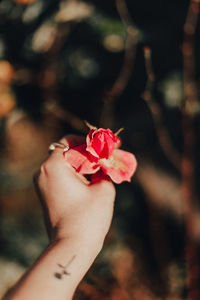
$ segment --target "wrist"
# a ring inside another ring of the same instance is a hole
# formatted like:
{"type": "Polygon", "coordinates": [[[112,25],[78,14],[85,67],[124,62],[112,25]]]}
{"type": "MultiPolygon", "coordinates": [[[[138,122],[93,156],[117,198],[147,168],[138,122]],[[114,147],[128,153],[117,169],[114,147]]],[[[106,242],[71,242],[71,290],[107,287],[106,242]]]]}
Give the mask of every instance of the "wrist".
{"type": "Polygon", "coordinates": [[[98,251],[86,241],[80,237],[70,237],[59,239],[52,241],[47,249],[24,277],[13,292],[9,299],[16,300],[23,300],[30,299],[28,300],[41,299],[45,300],[62,299],[72,299],[74,293],[78,285],[94,261],[99,251],[98,251]],[[45,285],[44,282],[44,277],[45,279],[45,285]]]}
{"type": "Polygon", "coordinates": [[[84,249],[86,249],[88,257],[91,257],[91,259],[95,259],[102,249],[103,245],[103,241],[96,237],[92,237],[88,235],[86,235],[80,232],[72,233],[67,233],[60,231],[58,231],[56,235],[50,240],[49,247],[53,247],[56,245],[62,245],[62,247],[68,247],[69,244],[73,245],[77,248],[84,249]]]}
{"type": "Polygon", "coordinates": [[[80,236],[73,236],[71,235],[67,237],[60,238],[56,240],[50,244],[50,248],[58,248],[62,249],[65,254],[63,260],[60,256],[58,262],[61,262],[61,264],[68,264],[65,262],[72,260],[72,262],[67,270],[71,277],[67,279],[71,281],[70,288],[71,292],[70,293],[71,297],[68,299],[72,299],[75,291],[77,287],[80,282],[92,265],[100,252],[102,248],[102,246],[92,244],[86,239],[80,236]],[[70,252],[69,250],[70,247],[70,252]]]}
{"type": "Polygon", "coordinates": [[[54,232],[53,231],[51,237],[50,242],[50,244],[61,243],[59,242],[66,243],[72,243],[79,244],[81,248],[82,247],[86,247],[90,253],[97,256],[102,249],[105,237],[105,235],[104,231],[102,231],[96,230],[95,226],[87,226],[87,228],[84,227],[86,226],[77,226],[77,228],[71,228],[71,226],[64,224],[60,224],[54,232]]]}

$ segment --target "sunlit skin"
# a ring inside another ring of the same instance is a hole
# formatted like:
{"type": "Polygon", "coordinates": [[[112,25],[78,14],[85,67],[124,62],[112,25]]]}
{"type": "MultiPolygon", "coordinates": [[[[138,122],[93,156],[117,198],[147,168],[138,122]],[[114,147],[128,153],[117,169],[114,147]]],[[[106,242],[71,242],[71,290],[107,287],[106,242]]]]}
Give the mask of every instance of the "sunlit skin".
{"type": "MultiPolygon", "coordinates": [[[[114,186],[111,181],[105,180],[97,184],[91,185],[83,176],[79,174],[68,164],[64,158],[62,149],[57,148],[51,155],[42,165],[37,181],[42,198],[47,206],[48,210],[48,216],[51,227],[50,231],[53,233],[56,227],[57,231],[56,238],[63,238],[63,236],[74,234],[79,235],[81,230],[81,235],[88,234],[91,236],[94,232],[98,233],[98,237],[102,236],[102,240],[97,242],[101,245],[110,225],[113,201],[108,201],[112,196],[112,200],[114,200],[115,191],[114,186]],[[88,224],[87,232],[82,232],[82,228],[87,226],[88,224]],[[110,206],[106,210],[104,205],[108,206],[108,202],[110,206]]],[[[71,147],[83,139],[81,138],[78,140],[76,136],[70,136],[59,141],[66,145],[69,143],[71,147]]],[[[97,238],[95,233],[95,239],[97,238]]]]}
{"type": "MultiPolygon", "coordinates": [[[[5,297],[4,300],[36,300],[53,300],[72,299],[74,293],[79,283],[101,250],[112,220],[115,195],[115,189],[113,184],[108,179],[99,181],[91,184],[81,175],[76,172],[66,161],[64,157],[62,148],[56,147],[47,160],[43,163],[39,172],[36,177],[36,184],[42,205],[50,240],[49,246],[34,265],[30,269],[21,280],[13,289],[10,294],[5,297]]],[[[82,143],[82,138],[75,136],[67,136],[60,141],[66,145],[73,146],[82,143]]]]}

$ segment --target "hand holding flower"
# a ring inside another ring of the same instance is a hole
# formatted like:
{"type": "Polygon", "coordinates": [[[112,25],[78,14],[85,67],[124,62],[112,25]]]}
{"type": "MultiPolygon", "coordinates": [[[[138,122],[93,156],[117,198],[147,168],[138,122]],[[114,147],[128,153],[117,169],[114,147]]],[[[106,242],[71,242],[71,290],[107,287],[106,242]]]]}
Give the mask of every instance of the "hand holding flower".
{"type": "Polygon", "coordinates": [[[68,162],[73,166],[78,173],[85,175],[90,174],[94,174],[101,170],[101,175],[103,171],[103,173],[107,175],[116,183],[121,183],[124,181],[130,181],[135,171],[137,166],[137,162],[135,157],[133,154],[123,150],[117,149],[121,142],[119,138],[109,129],[97,128],[93,127],[89,132],[84,143],[78,146],[72,147],[69,151],[65,152],[65,157],[68,162]]]}

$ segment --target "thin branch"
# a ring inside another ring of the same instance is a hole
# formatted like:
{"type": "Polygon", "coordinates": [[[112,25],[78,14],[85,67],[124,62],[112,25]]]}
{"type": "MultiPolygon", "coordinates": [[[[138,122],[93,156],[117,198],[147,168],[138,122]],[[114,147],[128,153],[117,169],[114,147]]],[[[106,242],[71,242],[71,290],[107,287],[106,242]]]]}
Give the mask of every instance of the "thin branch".
{"type": "Polygon", "coordinates": [[[173,165],[176,169],[180,171],[181,165],[181,159],[180,155],[174,147],[171,141],[169,134],[162,121],[162,114],[160,106],[156,103],[152,96],[152,87],[154,80],[154,74],[152,69],[151,60],[151,50],[145,46],[144,50],[144,54],[147,74],[148,77],[145,91],[142,96],[143,96],[143,98],[146,102],[151,112],[154,124],[159,141],[159,143],[163,151],[168,159],[173,165]]]}
{"type": "Polygon", "coordinates": [[[194,126],[194,116],[198,111],[197,90],[197,86],[195,76],[195,60],[194,49],[195,35],[198,17],[200,10],[200,5],[199,1],[191,0],[184,28],[184,40],[182,49],[184,65],[184,87],[185,97],[182,104],[182,128],[184,143],[184,148],[182,160],[182,191],[185,214],[186,232],[186,240],[185,255],[187,270],[187,287],[188,291],[187,300],[198,300],[200,296],[200,291],[199,284],[200,280],[199,257],[198,258],[199,250],[199,245],[193,240],[191,238],[196,229],[193,221],[194,215],[193,211],[194,211],[196,196],[194,185],[195,177],[195,168],[194,153],[196,141],[194,126]]]}
{"type": "Polygon", "coordinates": [[[113,117],[114,119],[113,112],[113,105],[115,100],[120,97],[127,85],[133,71],[133,67],[136,53],[136,47],[138,43],[138,31],[135,26],[129,14],[126,4],[125,0],[115,0],[117,10],[122,21],[127,29],[127,37],[125,43],[125,51],[123,63],[120,72],[111,89],[105,94],[103,98],[104,104],[102,112],[101,117],[100,123],[108,127],[112,127],[114,122],[113,117]]]}
{"type": "Polygon", "coordinates": [[[74,129],[84,134],[88,132],[87,126],[86,126],[84,121],[79,118],[66,109],[64,110],[60,107],[58,103],[54,102],[47,102],[45,106],[45,109],[47,113],[51,113],[52,114],[59,119],[66,122],[74,129]]]}

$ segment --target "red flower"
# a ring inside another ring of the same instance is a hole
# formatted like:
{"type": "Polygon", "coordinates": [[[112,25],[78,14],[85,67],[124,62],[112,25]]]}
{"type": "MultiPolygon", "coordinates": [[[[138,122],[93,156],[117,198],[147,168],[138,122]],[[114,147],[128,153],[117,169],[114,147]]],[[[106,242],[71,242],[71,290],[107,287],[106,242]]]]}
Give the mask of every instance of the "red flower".
{"type": "Polygon", "coordinates": [[[120,139],[114,135],[114,133],[109,129],[91,129],[89,133],[86,138],[86,144],[76,146],[65,152],[65,157],[68,162],[74,167],[76,171],[83,175],[90,174],[94,174],[98,172],[100,178],[102,173],[102,172],[110,177],[114,182],[119,184],[124,181],[130,181],[135,171],[137,166],[137,162],[135,157],[133,154],[123,150],[115,149],[120,143],[120,139]]]}
{"type": "Polygon", "coordinates": [[[114,135],[114,134],[110,129],[106,129],[100,128],[98,129],[94,128],[96,129],[91,129],[89,133],[86,138],[86,142],[87,146],[86,150],[92,154],[94,156],[100,158],[104,158],[108,159],[112,153],[115,147],[115,144],[120,144],[120,139],[114,135]]]}

